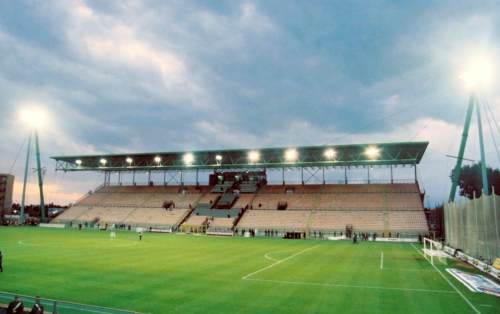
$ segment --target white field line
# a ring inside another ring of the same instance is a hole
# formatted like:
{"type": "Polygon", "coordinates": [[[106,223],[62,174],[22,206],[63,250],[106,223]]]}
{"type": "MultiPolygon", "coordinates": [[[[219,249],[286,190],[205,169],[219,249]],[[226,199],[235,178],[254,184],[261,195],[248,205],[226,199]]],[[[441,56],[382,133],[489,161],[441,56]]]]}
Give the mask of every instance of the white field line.
{"type": "MultiPolygon", "coordinates": [[[[138,241],[133,241],[130,243],[120,243],[119,244],[120,240],[114,239],[108,239],[109,241],[113,241],[110,243],[115,243],[117,244],[111,247],[112,248],[126,248],[134,246],[138,244],[140,242],[138,241]]],[[[23,246],[29,246],[44,247],[48,246],[52,247],[55,245],[38,244],[34,243],[26,242],[23,240],[19,240],[18,243],[18,245],[23,246]]],[[[128,242],[130,241],[124,240],[128,242]]]]}
{"type": "Polygon", "coordinates": [[[298,285],[319,286],[329,287],[344,288],[354,288],[367,289],[386,290],[397,291],[414,292],[437,293],[452,294],[456,294],[456,292],[452,290],[444,290],[426,289],[410,288],[388,287],[376,286],[354,285],[340,284],[322,283],[312,282],[290,281],[273,280],[261,279],[255,279],[249,278],[245,280],[251,281],[266,282],[282,284],[298,285]]]}
{"type": "MultiPolygon", "coordinates": [[[[440,275],[462,298],[471,308],[475,313],[480,314],[482,313],[465,297],[465,295],[445,276],[435,265],[431,264],[431,265],[440,275]]],[[[410,243],[411,246],[421,255],[425,257],[425,255],[412,244],[414,243],[410,243]]]]}
{"type": "Polygon", "coordinates": [[[390,268],[384,267],[384,270],[389,270],[397,272],[422,272],[429,271],[433,272],[436,270],[432,269],[413,269],[395,268],[390,268]]]}
{"type": "Polygon", "coordinates": [[[380,267],[381,271],[383,268],[383,252],[381,252],[381,256],[380,267]]]}
{"type": "Polygon", "coordinates": [[[246,275],[242,277],[242,280],[246,280],[250,277],[254,275],[264,271],[282,263],[299,255],[305,252],[314,248],[318,247],[320,245],[317,245],[310,247],[300,251],[283,259],[279,260],[278,260],[272,264],[262,268],[256,271],[246,275]]]}
{"type": "Polygon", "coordinates": [[[274,258],[269,256],[268,254],[272,253],[270,252],[267,253],[263,256],[267,259],[275,262],[278,261],[278,260],[274,258]]]}

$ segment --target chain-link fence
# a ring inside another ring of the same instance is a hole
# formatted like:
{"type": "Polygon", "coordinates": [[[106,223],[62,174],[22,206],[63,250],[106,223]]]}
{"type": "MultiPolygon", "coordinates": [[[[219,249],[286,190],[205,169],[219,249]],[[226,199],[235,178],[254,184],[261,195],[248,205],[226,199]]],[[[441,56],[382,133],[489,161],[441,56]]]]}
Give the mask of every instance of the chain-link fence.
{"type": "Polygon", "coordinates": [[[489,196],[483,196],[477,199],[467,200],[445,204],[445,226],[446,242],[452,247],[463,250],[467,254],[475,258],[492,261],[496,258],[500,257],[500,240],[499,236],[500,216],[500,196],[493,195],[489,196]]]}

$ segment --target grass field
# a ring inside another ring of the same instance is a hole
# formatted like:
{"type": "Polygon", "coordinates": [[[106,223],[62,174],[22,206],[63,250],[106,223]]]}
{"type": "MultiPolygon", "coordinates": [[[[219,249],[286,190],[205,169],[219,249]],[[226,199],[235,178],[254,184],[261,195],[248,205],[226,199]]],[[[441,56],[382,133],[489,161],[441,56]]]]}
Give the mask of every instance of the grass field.
{"type": "MultiPolygon", "coordinates": [[[[0,290],[29,295],[39,294],[44,297],[132,310],[148,313],[453,313],[500,313],[500,299],[487,295],[471,293],[444,271],[445,266],[432,267],[419,252],[416,245],[389,243],[362,243],[356,246],[349,242],[301,240],[226,238],[184,235],[148,234],[139,242],[136,234],[129,232],[118,232],[116,240],[110,240],[108,232],[61,230],[33,228],[0,228],[0,249],[4,254],[4,272],[0,274],[0,290]]],[[[467,269],[466,264],[452,266],[467,269]]]]}

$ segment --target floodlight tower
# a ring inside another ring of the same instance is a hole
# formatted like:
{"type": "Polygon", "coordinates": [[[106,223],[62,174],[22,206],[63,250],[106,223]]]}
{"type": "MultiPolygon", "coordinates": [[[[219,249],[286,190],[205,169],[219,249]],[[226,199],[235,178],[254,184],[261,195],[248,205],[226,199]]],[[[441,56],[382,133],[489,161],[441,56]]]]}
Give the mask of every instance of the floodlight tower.
{"type": "Polygon", "coordinates": [[[476,90],[480,84],[484,84],[488,77],[488,72],[491,67],[483,61],[483,62],[472,71],[464,73],[460,78],[465,82],[466,86],[470,91],[469,101],[459,150],[456,164],[452,172],[452,185],[448,201],[453,202],[455,198],[461,172],[462,162],[464,157],[464,153],[474,109],[476,111],[481,160],[480,162],[482,182],[482,190],[484,195],[489,195],[489,190],[487,174],[482,125],[480,105],[476,92],[476,90]]]}
{"type": "Polygon", "coordinates": [[[43,188],[43,176],[41,164],[40,151],[39,144],[38,129],[43,121],[44,117],[43,112],[35,108],[29,108],[21,111],[21,118],[25,124],[29,129],[27,152],[26,156],[22,194],[21,199],[21,210],[19,220],[19,224],[24,224],[25,218],[25,202],[27,183],[31,157],[32,142],[34,140],[36,163],[36,169],[38,181],[40,200],[40,221],[45,222],[45,206],[43,188]]]}

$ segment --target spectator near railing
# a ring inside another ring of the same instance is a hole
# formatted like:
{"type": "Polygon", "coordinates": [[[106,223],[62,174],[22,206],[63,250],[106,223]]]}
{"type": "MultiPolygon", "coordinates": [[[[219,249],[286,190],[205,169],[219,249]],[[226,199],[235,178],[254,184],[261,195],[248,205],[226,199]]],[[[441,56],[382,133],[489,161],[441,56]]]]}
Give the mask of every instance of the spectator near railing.
{"type": "Polygon", "coordinates": [[[127,310],[91,305],[77,303],[66,301],[42,298],[38,296],[34,297],[25,295],[15,294],[0,291],[0,313],[25,314],[29,313],[38,314],[55,314],[60,312],[65,313],[90,313],[113,314],[140,314],[142,313],[127,310]]]}

